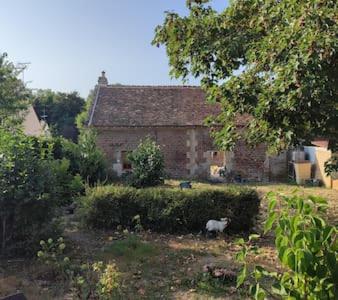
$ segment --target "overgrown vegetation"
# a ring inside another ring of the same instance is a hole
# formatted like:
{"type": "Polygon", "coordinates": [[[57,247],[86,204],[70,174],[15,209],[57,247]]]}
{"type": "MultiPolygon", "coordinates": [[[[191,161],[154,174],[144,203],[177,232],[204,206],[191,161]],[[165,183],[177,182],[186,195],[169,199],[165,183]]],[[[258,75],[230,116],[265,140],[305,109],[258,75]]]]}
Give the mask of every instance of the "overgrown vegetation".
{"type": "Polygon", "coordinates": [[[59,136],[76,141],[79,133],[76,124],[76,117],[83,109],[85,105],[84,99],[79,96],[77,92],[68,93],[54,92],[50,90],[39,90],[33,94],[33,105],[40,119],[46,119],[53,136],[59,136]]]}
{"type": "MultiPolygon", "coordinates": [[[[247,244],[242,239],[238,242],[243,248],[237,255],[237,259],[244,265],[238,280],[238,286],[242,285],[248,275],[255,283],[251,285],[250,292],[255,299],[264,299],[268,297],[279,297],[287,299],[336,299],[338,292],[338,248],[337,237],[338,231],[336,227],[327,224],[321,215],[327,210],[327,202],[323,198],[314,196],[303,197],[296,194],[288,197],[270,192],[268,196],[269,200],[269,214],[265,224],[265,234],[274,228],[275,242],[278,258],[283,268],[283,272],[269,271],[261,266],[257,266],[250,272],[246,257],[250,250],[257,251],[257,247],[247,244]]],[[[251,236],[249,240],[253,242],[258,236],[251,236]]]]}
{"type": "Polygon", "coordinates": [[[87,190],[86,196],[81,198],[81,212],[82,218],[86,225],[93,228],[110,229],[115,228],[119,225],[132,228],[134,216],[139,215],[141,225],[145,229],[150,229],[159,232],[198,232],[204,229],[206,222],[210,219],[219,219],[223,217],[230,217],[232,221],[228,229],[234,231],[248,230],[252,227],[255,217],[258,213],[260,201],[258,195],[254,190],[247,188],[232,188],[221,190],[184,190],[164,188],[157,188],[137,189],[129,187],[115,186],[100,186],[87,190]]]}
{"type": "Polygon", "coordinates": [[[20,73],[17,69],[12,62],[8,61],[6,53],[0,53],[0,126],[8,128],[12,127],[21,123],[21,120],[23,116],[22,111],[26,109],[29,103],[30,93],[26,88],[24,84],[18,77],[20,73]]]}
{"type": "Polygon", "coordinates": [[[0,129],[0,221],[0,237],[2,253],[11,253],[13,256],[17,251],[26,254],[34,250],[36,244],[41,238],[52,235],[54,230],[53,223],[54,209],[57,203],[57,196],[60,186],[57,180],[56,172],[57,174],[63,166],[52,162],[50,147],[45,147],[41,141],[32,137],[27,137],[19,132],[10,132],[0,129]]]}
{"type": "Polygon", "coordinates": [[[155,141],[154,141],[149,138],[147,138],[142,141],[134,151],[132,151],[128,157],[131,163],[132,167],[132,173],[129,179],[131,185],[135,187],[146,187],[155,186],[164,183],[164,158],[159,145],[156,145],[155,141]]]}
{"type": "Polygon", "coordinates": [[[66,245],[63,238],[61,237],[54,241],[51,237],[46,241],[42,240],[40,241],[41,249],[37,254],[39,260],[49,268],[55,279],[58,275],[72,293],[75,299],[100,299],[104,300],[112,299],[119,296],[120,282],[120,274],[114,262],[112,262],[105,264],[101,261],[91,263],[87,262],[82,264],[78,262],[74,264],[70,258],[66,256],[64,252],[66,245]]]}
{"type": "Polygon", "coordinates": [[[55,159],[61,160],[65,159],[69,161],[69,172],[74,175],[80,175],[86,183],[93,185],[99,182],[103,182],[111,179],[111,175],[107,166],[105,158],[101,150],[96,147],[96,136],[95,131],[88,129],[83,129],[80,134],[78,143],[74,143],[66,139],[59,137],[53,138],[53,155],[55,159]]]}

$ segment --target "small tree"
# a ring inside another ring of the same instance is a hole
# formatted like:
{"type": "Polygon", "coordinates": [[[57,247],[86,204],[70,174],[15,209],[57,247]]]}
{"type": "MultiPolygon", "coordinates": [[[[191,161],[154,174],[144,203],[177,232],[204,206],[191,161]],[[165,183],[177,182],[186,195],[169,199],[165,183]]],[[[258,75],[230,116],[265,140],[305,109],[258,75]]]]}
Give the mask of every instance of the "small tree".
{"type": "Polygon", "coordinates": [[[57,184],[54,174],[54,169],[51,163],[50,148],[46,148],[38,139],[32,137],[28,137],[18,132],[14,133],[1,129],[0,130],[0,236],[1,252],[14,254],[14,251],[22,251],[26,254],[36,242],[46,235],[51,235],[51,220],[53,219],[56,193],[55,188],[57,184]]]}
{"type": "Polygon", "coordinates": [[[80,162],[79,166],[80,170],[80,174],[89,184],[93,184],[99,181],[105,180],[107,177],[107,168],[105,159],[103,153],[97,148],[96,143],[96,132],[92,129],[88,128],[82,130],[80,134],[78,143],[80,151],[80,162]]]}
{"type": "Polygon", "coordinates": [[[128,157],[132,165],[132,169],[131,184],[136,187],[142,187],[155,186],[163,183],[164,179],[164,158],[159,146],[151,138],[147,138],[141,142],[137,149],[132,152],[128,157]]]}

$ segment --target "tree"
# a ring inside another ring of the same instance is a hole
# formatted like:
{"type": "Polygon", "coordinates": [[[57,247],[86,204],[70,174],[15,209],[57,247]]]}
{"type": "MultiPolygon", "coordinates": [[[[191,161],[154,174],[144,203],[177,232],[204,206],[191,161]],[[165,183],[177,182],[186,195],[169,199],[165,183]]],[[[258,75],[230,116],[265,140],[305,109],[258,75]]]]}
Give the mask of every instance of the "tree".
{"type": "Polygon", "coordinates": [[[26,89],[22,81],[17,77],[20,73],[11,62],[7,60],[7,53],[0,54],[0,125],[5,126],[15,123],[19,123],[20,119],[18,113],[26,108],[28,104],[28,100],[30,95],[29,91],[26,89]]]}
{"type": "Polygon", "coordinates": [[[80,156],[80,162],[79,166],[80,170],[80,174],[89,184],[93,185],[101,181],[101,182],[108,179],[108,173],[106,161],[104,155],[100,149],[96,145],[96,140],[97,136],[95,130],[90,128],[86,128],[81,130],[78,144],[80,156]]]}
{"type": "Polygon", "coordinates": [[[77,115],[76,120],[76,124],[78,129],[80,130],[84,128],[86,126],[89,119],[90,110],[92,106],[95,96],[95,91],[93,90],[91,90],[87,98],[84,106],[82,111],[77,115]]]}
{"type": "Polygon", "coordinates": [[[14,251],[19,251],[27,254],[41,238],[52,234],[53,229],[52,222],[56,200],[56,191],[55,187],[57,184],[50,154],[50,147],[45,147],[40,139],[33,137],[29,137],[19,132],[11,132],[0,128],[0,236],[1,252],[14,254],[14,251]]]}
{"type": "Polygon", "coordinates": [[[51,129],[53,134],[58,136],[62,136],[69,139],[77,140],[78,135],[78,131],[76,127],[75,122],[76,117],[82,110],[85,104],[85,102],[83,98],[79,96],[77,92],[68,93],[54,92],[50,90],[40,90],[35,94],[34,107],[38,115],[41,120],[45,114],[47,122],[51,129]]]}
{"type": "Polygon", "coordinates": [[[163,25],[157,27],[153,44],[165,46],[169,60],[171,76],[185,79],[190,75],[201,79],[201,86],[206,91],[208,100],[221,103],[222,112],[217,117],[206,121],[210,126],[221,125],[222,130],[215,130],[213,134],[218,145],[225,149],[230,149],[240,137],[251,144],[268,143],[270,150],[279,151],[302,141],[308,142],[315,137],[327,137],[331,139],[330,147],[334,149],[337,145],[338,115],[338,67],[337,63],[338,47],[337,2],[328,0],[295,1],[291,0],[243,0],[231,1],[229,6],[221,13],[216,12],[211,6],[207,6],[208,0],[188,0],[187,5],[191,14],[182,17],[173,12],[167,12],[163,25]],[[251,118],[243,131],[236,130],[235,119],[239,114],[249,114],[251,118]]]}

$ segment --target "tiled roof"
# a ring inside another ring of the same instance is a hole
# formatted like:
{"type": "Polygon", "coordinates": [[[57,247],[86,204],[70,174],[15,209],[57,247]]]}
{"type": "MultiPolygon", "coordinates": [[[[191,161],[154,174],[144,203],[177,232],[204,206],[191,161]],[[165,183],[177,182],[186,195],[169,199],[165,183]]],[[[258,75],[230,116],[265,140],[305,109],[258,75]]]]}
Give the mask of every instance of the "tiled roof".
{"type": "Polygon", "coordinates": [[[119,127],[164,126],[202,126],[205,118],[210,115],[216,114],[221,110],[218,104],[208,104],[205,99],[205,94],[199,87],[187,86],[148,86],[98,85],[97,90],[96,97],[90,114],[89,125],[101,127],[119,127]]]}

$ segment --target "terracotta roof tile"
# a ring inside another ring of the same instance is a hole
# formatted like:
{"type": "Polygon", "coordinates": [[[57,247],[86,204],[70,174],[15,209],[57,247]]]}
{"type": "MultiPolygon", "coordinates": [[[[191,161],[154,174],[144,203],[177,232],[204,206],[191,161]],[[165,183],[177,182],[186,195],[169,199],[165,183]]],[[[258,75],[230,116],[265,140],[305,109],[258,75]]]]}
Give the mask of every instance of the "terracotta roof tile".
{"type": "Polygon", "coordinates": [[[97,90],[97,96],[94,102],[89,122],[89,125],[102,127],[121,127],[130,126],[134,127],[141,126],[202,126],[205,118],[210,115],[217,114],[221,108],[216,104],[208,104],[205,99],[205,94],[199,87],[187,86],[129,86],[117,85],[115,86],[99,86],[97,90]]]}

